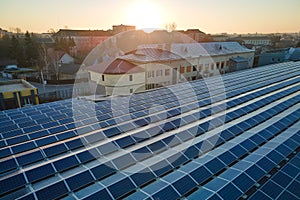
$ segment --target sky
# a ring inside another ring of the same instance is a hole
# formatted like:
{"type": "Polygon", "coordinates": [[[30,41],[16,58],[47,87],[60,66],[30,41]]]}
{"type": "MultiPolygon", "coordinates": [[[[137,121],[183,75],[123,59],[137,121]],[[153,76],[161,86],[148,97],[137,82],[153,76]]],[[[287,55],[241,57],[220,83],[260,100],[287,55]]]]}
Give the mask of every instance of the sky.
{"type": "Polygon", "coordinates": [[[218,33],[271,33],[294,32],[300,32],[300,0],[25,0],[0,0],[0,28],[7,30],[11,30],[11,28],[20,28],[23,32],[27,31],[40,33],[49,31],[51,29],[57,30],[62,28],[77,29],[105,30],[112,29],[112,25],[118,25],[122,24],[131,25],[136,25],[138,29],[149,28],[158,28],[163,29],[167,23],[176,22],[178,30],[185,30],[191,28],[196,28],[207,33],[215,34],[218,33]]]}

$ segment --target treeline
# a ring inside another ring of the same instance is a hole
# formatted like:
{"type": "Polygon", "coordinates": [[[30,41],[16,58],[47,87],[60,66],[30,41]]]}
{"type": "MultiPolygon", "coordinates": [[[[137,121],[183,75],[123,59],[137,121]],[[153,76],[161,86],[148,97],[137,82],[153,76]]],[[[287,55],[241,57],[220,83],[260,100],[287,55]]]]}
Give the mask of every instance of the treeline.
{"type": "Polygon", "coordinates": [[[32,33],[27,32],[24,34],[15,34],[11,36],[5,35],[0,41],[0,60],[17,60],[18,66],[23,67],[33,67],[37,69],[42,68],[45,63],[45,56],[48,57],[47,53],[47,49],[53,49],[56,51],[62,51],[66,53],[70,53],[71,48],[75,46],[75,42],[74,42],[73,38],[68,37],[70,38],[55,39],[53,44],[47,44],[40,42],[38,37],[32,33]]]}

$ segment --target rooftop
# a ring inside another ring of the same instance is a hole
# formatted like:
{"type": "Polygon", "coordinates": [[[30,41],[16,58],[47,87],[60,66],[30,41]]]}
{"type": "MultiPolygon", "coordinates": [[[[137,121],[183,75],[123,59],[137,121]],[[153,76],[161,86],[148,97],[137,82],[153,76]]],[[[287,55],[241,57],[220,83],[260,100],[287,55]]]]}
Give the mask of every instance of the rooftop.
{"type": "Polygon", "coordinates": [[[139,49],[146,48],[151,48],[162,49],[170,52],[174,55],[178,56],[182,58],[197,58],[200,56],[209,56],[226,55],[230,54],[239,53],[254,52],[254,50],[252,50],[240,45],[238,42],[209,42],[207,43],[175,43],[160,45],[162,44],[149,44],[141,45],[137,48],[139,49]]]}
{"type": "Polygon", "coordinates": [[[87,68],[87,70],[100,73],[111,74],[125,74],[129,72],[134,73],[143,72],[144,70],[136,65],[125,60],[119,59],[117,59],[112,61],[98,64],[93,65],[87,68]]]}
{"type": "Polygon", "coordinates": [[[27,108],[0,111],[0,198],[5,199],[181,199],[207,199],[211,198],[234,199],[244,198],[251,199],[299,199],[300,167],[300,62],[286,62],[227,74],[175,85],[125,97],[115,97],[108,100],[95,103],[78,99],[72,99],[43,104],[27,108]]]}
{"type": "Polygon", "coordinates": [[[18,91],[30,88],[35,88],[35,87],[31,85],[31,84],[26,81],[19,79],[18,80],[14,80],[0,81],[0,93],[6,92],[17,91],[18,91]]]}

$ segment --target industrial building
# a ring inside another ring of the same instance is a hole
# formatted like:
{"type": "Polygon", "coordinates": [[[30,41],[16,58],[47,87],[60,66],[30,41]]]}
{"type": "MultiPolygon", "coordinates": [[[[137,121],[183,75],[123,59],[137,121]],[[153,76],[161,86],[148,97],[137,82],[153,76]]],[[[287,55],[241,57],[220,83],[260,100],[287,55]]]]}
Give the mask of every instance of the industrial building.
{"type": "Polygon", "coordinates": [[[0,110],[4,110],[14,108],[20,108],[26,106],[35,105],[39,104],[38,93],[37,88],[36,88],[26,81],[21,79],[14,79],[16,80],[12,80],[0,81],[0,110]]]}
{"type": "Polygon", "coordinates": [[[288,62],[245,70],[174,85],[124,97],[113,97],[101,102],[94,102],[77,99],[71,99],[43,104],[27,108],[0,111],[0,199],[63,199],[67,200],[84,199],[161,199],[165,200],[174,199],[300,199],[300,173],[300,62],[288,62]]]}

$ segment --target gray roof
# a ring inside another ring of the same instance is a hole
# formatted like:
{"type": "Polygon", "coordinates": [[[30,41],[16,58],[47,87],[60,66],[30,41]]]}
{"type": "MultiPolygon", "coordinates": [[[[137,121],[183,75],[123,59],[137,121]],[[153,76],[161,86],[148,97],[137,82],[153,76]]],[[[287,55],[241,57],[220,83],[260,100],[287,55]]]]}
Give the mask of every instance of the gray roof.
{"type": "Polygon", "coordinates": [[[290,60],[293,61],[300,61],[300,48],[295,48],[293,52],[290,57],[290,60]]]}
{"type": "Polygon", "coordinates": [[[72,75],[77,73],[80,68],[80,65],[78,64],[61,64],[61,67],[59,67],[59,72],[63,74],[68,74],[72,75]]]}
{"type": "Polygon", "coordinates": [[[139,49],[146,48],[158,48],[156,49],[162,48],[163,50],[171,52],[174,55],[178,56],[182,58],[196,58],[200,56],[211,56],[226,55],[238,53],[243,53],[254,52],[254,50],[248,49],[246,47],[242,46],[237,42],[210,42],[208,43],[176,43],[160,45],[161,44],[149,44],[141,45],[137,48],[139,49]]]}
{"type": "Polygon", "coordinates": [[[244,57],[239,56],[235,57],[229,59],[237,63],[245,62],[249,62],[248,61],[245,57],[244,57]]]}
{"type": "Polygon", "coordinates": [[[146,48],[141,48],[131,53],[120,57],[122,59],[130,61],[145,63],[150,62],[161,62],[165,61],[182,59],[180,56],[173,53],[169,51],[155,48],[150,48],[144,47],[146,48]]]}

